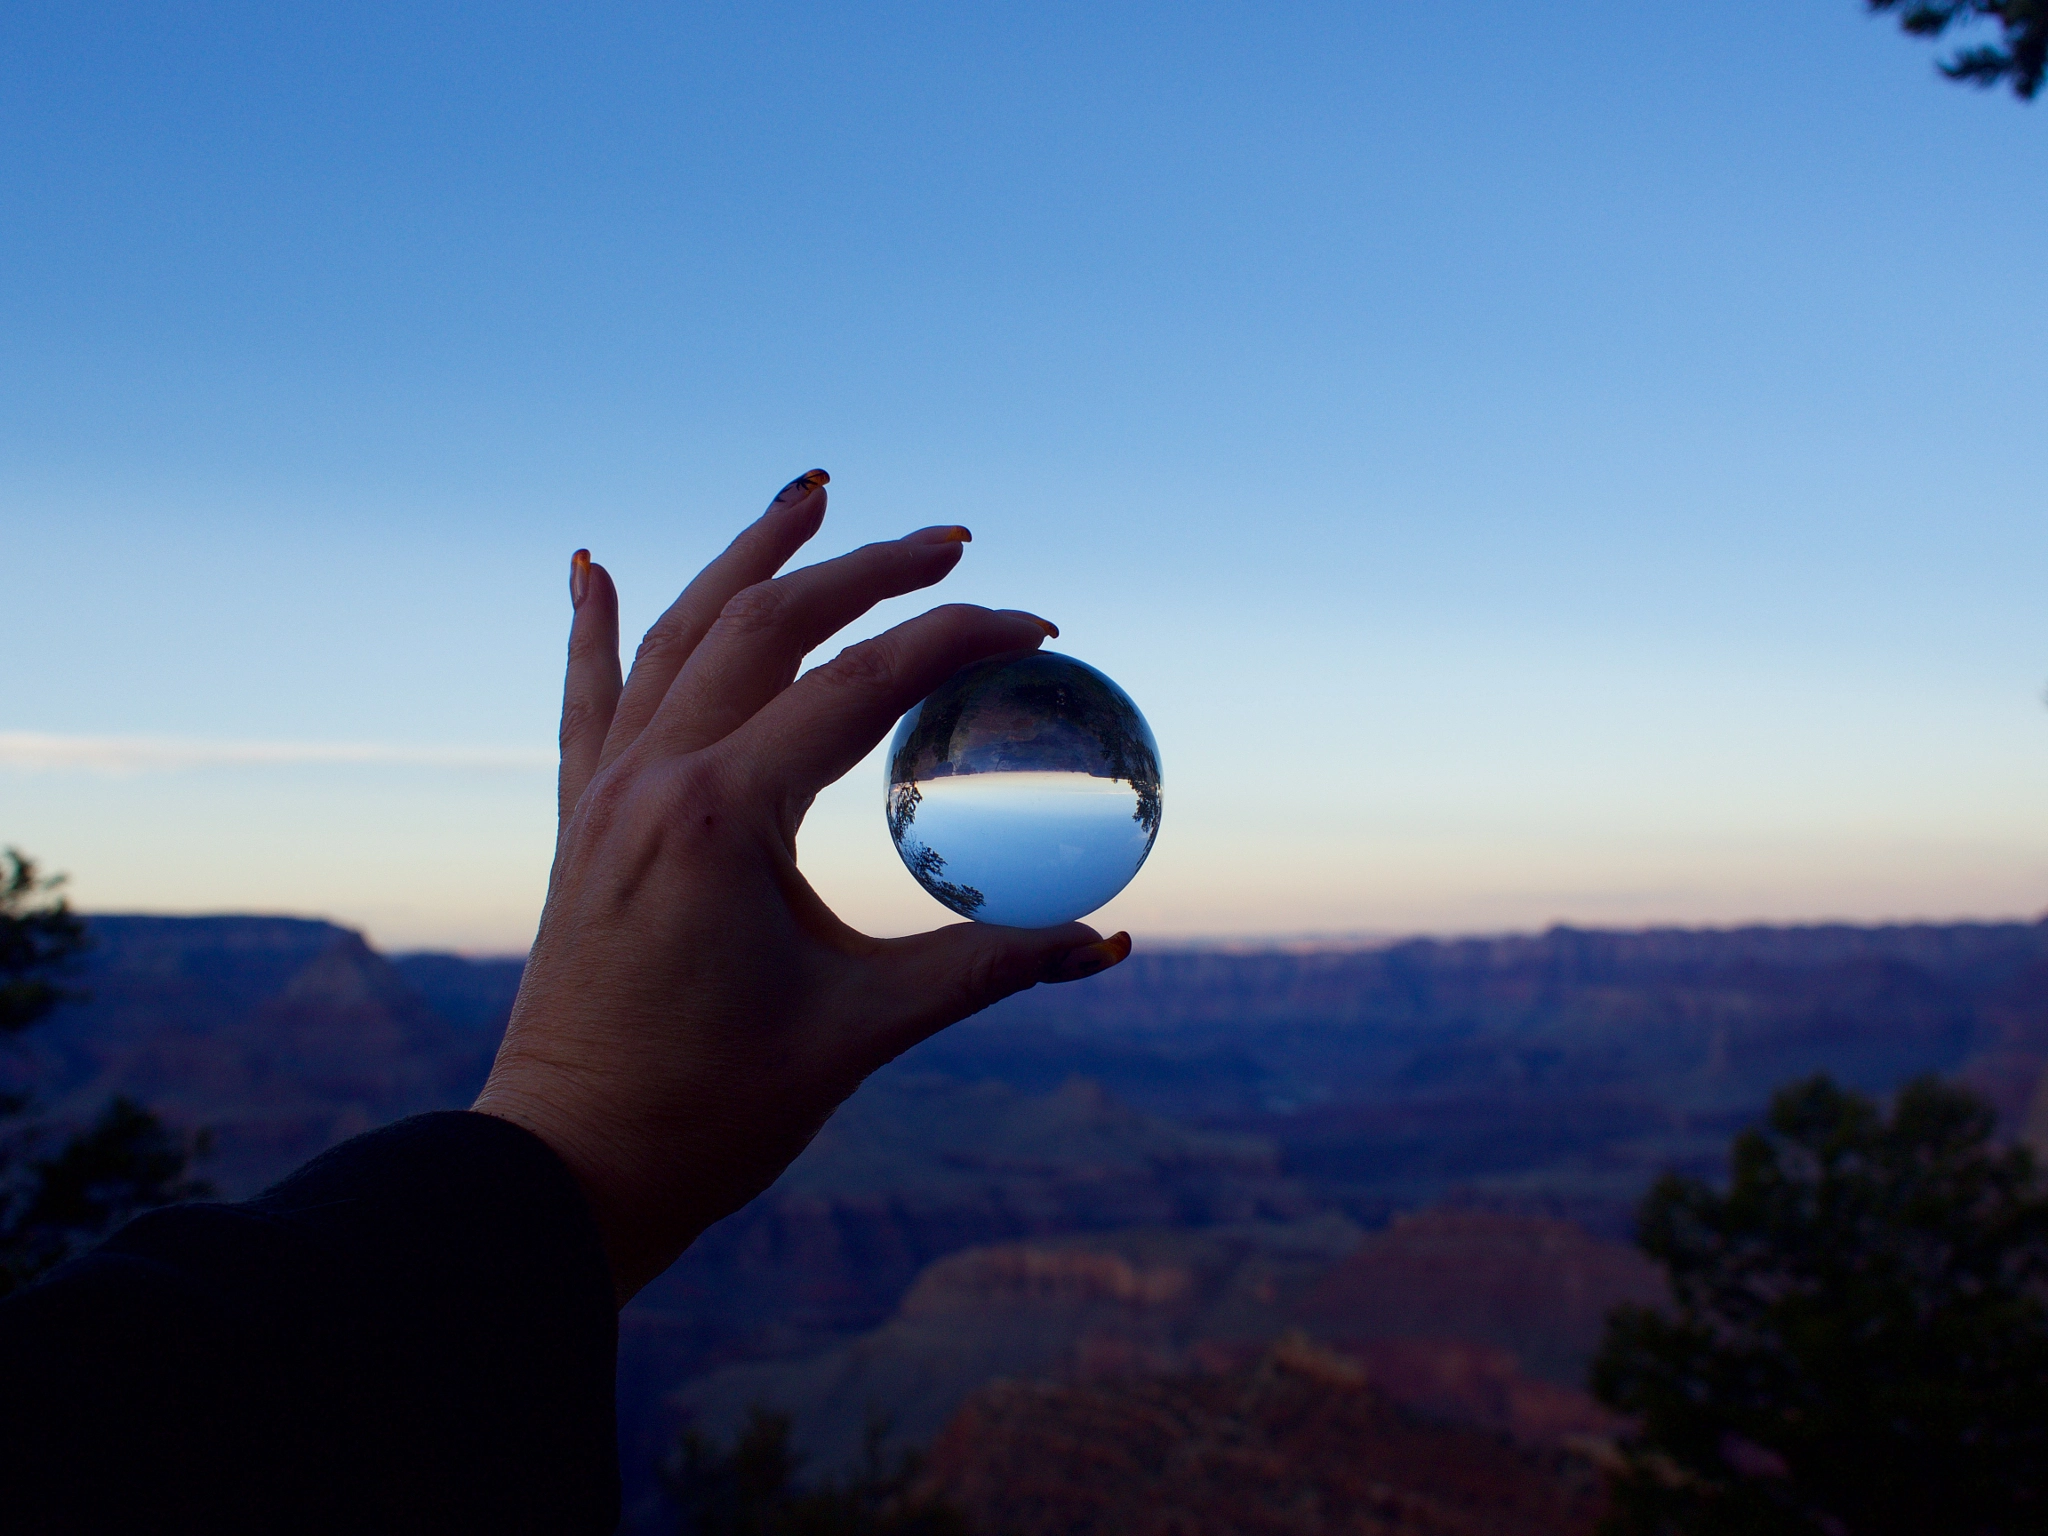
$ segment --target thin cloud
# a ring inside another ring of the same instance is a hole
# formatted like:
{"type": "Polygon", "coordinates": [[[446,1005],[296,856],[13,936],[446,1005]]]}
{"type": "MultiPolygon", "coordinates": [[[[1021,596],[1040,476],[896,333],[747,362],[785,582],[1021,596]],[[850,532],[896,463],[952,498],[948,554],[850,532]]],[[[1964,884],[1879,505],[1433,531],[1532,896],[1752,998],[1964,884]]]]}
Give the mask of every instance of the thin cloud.
{"type": "Polygon", "coordinates": [[[242,741],[136,736],[89,736],[34,732],[0,732],[0,768],[123,776],[222,767],[332,765],[405,766],[444,769],[524,769],[552,766],[554,754],[540,749],[471,747],[429,747],[374,743],[242,741]]]}

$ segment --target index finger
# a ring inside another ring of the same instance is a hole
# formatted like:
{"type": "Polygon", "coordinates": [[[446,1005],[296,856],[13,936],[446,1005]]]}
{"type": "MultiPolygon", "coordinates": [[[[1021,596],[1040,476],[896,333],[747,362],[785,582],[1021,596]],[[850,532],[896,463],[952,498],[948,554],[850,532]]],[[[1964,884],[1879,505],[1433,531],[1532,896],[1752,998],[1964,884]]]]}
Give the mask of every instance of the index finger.
{"type": "Polygon", "coordinates": [[[961,667],[997,654],[1035,649],[1059,632],[1049,621],[1021,611],[946,604],[843,651],[830,662],[807,672],[726,740],[739,755],[748,779],[788,802],[807,804],[812,796],[855,766],[910,707],[961,667]]]}
{"type": "Polygon", "coordinates": [[[642,639],[619,699],[601,752],[600,766],[609,765],[637,738],[655,713],[692,652],[735,594],[774,575],[817,530],[825,513],[827,473],[813,469],[784,487],[760,518],[736,536],[726,550],[694,578],[642,639]]]}

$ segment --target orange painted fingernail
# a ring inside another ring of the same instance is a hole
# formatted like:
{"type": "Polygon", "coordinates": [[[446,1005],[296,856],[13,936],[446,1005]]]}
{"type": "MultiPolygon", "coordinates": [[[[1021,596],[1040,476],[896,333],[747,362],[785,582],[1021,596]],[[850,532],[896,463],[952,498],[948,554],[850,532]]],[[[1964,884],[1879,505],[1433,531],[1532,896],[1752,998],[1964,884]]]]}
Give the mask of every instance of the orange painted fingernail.
{"type": "Polygon", "coordinates": [[[1128,933],[1120,931],[1108,938],[1074,948],[1052,958],[1046,966],[1044,980],[1056,983],[1082,979],[1113,967],[1129,957],[1133,944],[1128,933]]]}
{"type": "Polygon", "coordinates": [[[572,601],[572,609],[579,609],[589,592],[591,564],[590,554],[587,549],[578,549],[572,556],[570,579],[570,590],[572,601]]]}
{"type": "Polygon", "coordinates": [[[1050,621],[1036,615],[1025,613],[1023,616],[1041,628],[1047,638],[1057,638],[1060,632],[1057,626],[1050,621]]]}
{"type": "Polygon", "coordinates": [[[973,541],[971,531],[961,526],[924,528],[905,536],[904,542],[923,544],[959,544],[973,541]]]}
{"type": "Polygon", "coordinates": [[[793,480],[780,491],[774,499],[777,503],[788,501],[799,501],[819,488],[829,483],[830,475],[824,469],[814,469],[793,480]]]}

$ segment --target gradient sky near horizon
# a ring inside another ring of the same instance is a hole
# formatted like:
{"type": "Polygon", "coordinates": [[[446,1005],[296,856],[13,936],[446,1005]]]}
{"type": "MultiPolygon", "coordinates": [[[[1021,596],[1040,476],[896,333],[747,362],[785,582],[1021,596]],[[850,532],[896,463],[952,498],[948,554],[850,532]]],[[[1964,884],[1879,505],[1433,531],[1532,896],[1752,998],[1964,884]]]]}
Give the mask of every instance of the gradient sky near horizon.
{"type": "MultiPolygon", "coordinates": [[[[0,837],[69,872],[85,908],[331,915],[390,947],[524,948],[545,881],[568,553],[586,543],[620,580],[630,638],[788,477],[818,463],[835,477],[820,554],[934,522],[966,521],[977,537],[945,595],[1041,611],[1145,707],[1165,758],[1165,822],[1151,863],[1097,922],[1155,936],[1495,930],[1542,925],[2027,915],[2048,907],[2048,526],[2041,492],[2048,322],[2028,280],[2048,242],[2048,109],[1942,83],[1932,50],[1846,0],[1651,7],[1596,0],[1549,5],[496,5],[13,5],[0,12],[0,513],[10,637],[0,672],[0,837]]],[[[820,801],[800,847],[805,868],[851,921],[892,933],[946,920],[889,847],[878,755],[820,801]]]]}

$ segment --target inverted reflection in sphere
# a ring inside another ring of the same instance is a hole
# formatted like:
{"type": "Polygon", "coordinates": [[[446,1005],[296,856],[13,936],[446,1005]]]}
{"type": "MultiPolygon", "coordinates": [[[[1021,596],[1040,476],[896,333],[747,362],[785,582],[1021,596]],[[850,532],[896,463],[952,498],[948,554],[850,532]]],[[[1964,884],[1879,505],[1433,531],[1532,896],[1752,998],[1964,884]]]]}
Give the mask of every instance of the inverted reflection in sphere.
{"type": "Polygon", "coordinates": [[[1102,673],[1068,656],[1041,651],[979,662],[954,675],[901,719],[889,750],[886,805],[889,830],[903,862],[927,892],[958,914],[989,923],[1036,928],[1077,919],[1105,904],[1128,884],[1151,851],[1162,816],[1159,752],[1149,727],[1130,697],[1102,673]]]}

